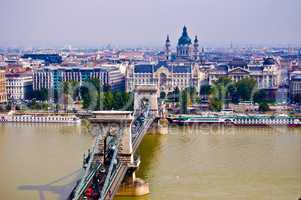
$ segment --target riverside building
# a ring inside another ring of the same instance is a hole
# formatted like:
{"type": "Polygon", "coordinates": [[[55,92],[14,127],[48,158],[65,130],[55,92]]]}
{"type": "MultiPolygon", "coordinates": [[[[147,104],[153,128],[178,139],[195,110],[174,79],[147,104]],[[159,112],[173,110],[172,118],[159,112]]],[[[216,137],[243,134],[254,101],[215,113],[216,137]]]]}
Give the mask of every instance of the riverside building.
{"type": "Polygon", "coordinates": [[[29,99],[33,89],[33,85],[32,74],[28,74],[24,73],[25,74],[13,73],[11,73],[6,74],[6,83],[7,99],[10,100],[20,100],[29,99]]]}
{"type": "Polygon", "coordinates": [[[177,87],[181,90],[190,87],[195,87],[199,92],[201,82],[204,78],[204,74],[200,71],[198,65],[191,64],[185,65],[175,65],[170,63],[164,62],[160,62],[157,64],[139,64],[128,68],[126,75],[126,90],[129,92],[134,90],[136,85],[147,84],[153,84],[158,86],[160,92],[165,92],[166,94],[173,91],[177,87]]]}
{"type": "Polygon", "coordinates": [[[289,93],[290,99],[292,103],[300,103],[301,95],[301,71],[299,71],[291,74],[289,82],[289,93]]]}
{"type": "Polygon", "coordinates": [[[212,69],[208,72],[208,81],[210,85],[221,77],[228,77],[232,79],[232,80],[236,82],[245,78],[252,78],[256,80],[259,89],[275,89],[279,87],[281,75],[280,68],[279,64],[272,58],[266,58],[260,63],[253,64],[252,62],[248,63],[242,59],[234,59],[227,64],[218,64],[212,69]]]}
{"type": "Polygon", "coordinates": [[[50,67],[45,67],[41,69],[35,70],[33,74],[33,90],[48,89],[59,89],[62,83],[68,81],[75,81],[82,85],[86,82],[93,79],[98,79],[101,85],[108,85],[114,90],[124,90],[125,79],[123,75],[118,68],[114,67],[86,67],[80,66],[70,67],[66,67],[48,66],[50,67]]]}
{"type": "Polygon", "coordinates": [[[4,70],[0,70],[0,103],[6,103],[7,101],[6,85],[5,71],[4,70]]]}

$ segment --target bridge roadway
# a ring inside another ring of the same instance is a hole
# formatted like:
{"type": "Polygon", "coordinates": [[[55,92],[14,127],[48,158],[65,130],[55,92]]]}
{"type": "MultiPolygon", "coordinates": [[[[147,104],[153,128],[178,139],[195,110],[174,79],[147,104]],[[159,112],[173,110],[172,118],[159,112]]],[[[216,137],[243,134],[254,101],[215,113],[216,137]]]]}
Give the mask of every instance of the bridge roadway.
{"type": "MultiPolygon", "coordinates": [[[[95,200],[109,200],[113,199],[129,168],[134,167],[134,168],[139,164],[139,159],[134,161],[131,165],[129,165],[120,161],[117,156],[120,142],[121,135],[123,131],[120,129],[118,131],[117,138],[110,143],[108,153],[107,151],[105,156],[106,160],[103,164],[98,162],[94,162],[94,157],[98,150],[97,148],[98,144],[102,139],[101,134],[96,138],[94,146],[93,145],[92,150],[84,160],[84,168],[80,179],[72,192],[68,198],[68,200],[80,200],[84,199],[95,200]]],[[[150,111],[150,107],[146,107],[139,113],[134,114],[135,117],[131,125],[131,130],[132,146],[133,154],[136,152],[143,138],[152,124],[155,118],[150,111]]]]}

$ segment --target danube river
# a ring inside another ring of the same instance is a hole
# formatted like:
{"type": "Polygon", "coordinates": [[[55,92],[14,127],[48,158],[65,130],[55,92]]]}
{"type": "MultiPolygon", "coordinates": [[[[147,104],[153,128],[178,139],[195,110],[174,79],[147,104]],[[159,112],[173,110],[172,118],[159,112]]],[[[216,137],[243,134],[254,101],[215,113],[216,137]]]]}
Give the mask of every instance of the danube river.
{"type": "MultiPolygon", "coordinates": [[[[137,176],[149,182],[151,194],[144,197],[134,198],[115,198],[119,200],[179,200],[183,199],[196,200],[296,200],[301,197],[301,129],[271,128],[249,128],[205,126],[199,128],[187,127],[170,127],[168,135],[149,135],[145,137],[139,150],[141,155],[142,163],[137,176]]],[[[26,199],[35,200],[60,199],[60,194],[66,193],[69,184],[75,177],[72,173],[77,171],[81,165],[83,153],[91,146],[92,136],[83,128],[79,126],[51,125],[7,124],[0,126],[0,199],[22,200],[26,199]]]]}

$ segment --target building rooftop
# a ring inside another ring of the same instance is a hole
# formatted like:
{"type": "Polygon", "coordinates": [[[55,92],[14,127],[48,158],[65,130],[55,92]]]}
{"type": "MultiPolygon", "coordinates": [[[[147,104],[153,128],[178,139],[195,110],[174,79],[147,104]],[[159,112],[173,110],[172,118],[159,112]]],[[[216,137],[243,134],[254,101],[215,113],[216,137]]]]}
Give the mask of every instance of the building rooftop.
{"type": "Polygon", "coordinates": [[[297,75],[292,76],[291,80],[296,80],[301,81],[301,74],[297,74],[297,75]]]}
{"type": "Polygon", "coordinates": [[[249,66],[249,71],[254,72],[262,72],[264,68],[263,66],[249,66]]]}
{"type": "Polygon", "coordinates": [[[168,69],[170,71],[168,72],[179,73],[191,73],[191,66],[171,66],[166,63],[162,62],[161,61],[158,65],[146,64],[135,65],[134,69],[134,73],[152,73],[156,72],[159,68],[164,67],[168,69]]]}
{"type": "Polygon", "coordinates": [[[274,65],[276,63],[274,59],[272,58],[267,58],[265,59],[264,60],[263,65],[274,65]]]}
{"type": "Polygon", "coordinates": [[[118,67],[112,66],[99,66],[87,67],[80,65],[78,66],[47,66],[43,68],[39,69],[40,70],[45,70],[43,69],[50,70],[59,70],[72,71],[85,70],[90,71],[88,70],[93,70],[98,69],[96,70],[110,71],[119,70],[118,67]]]}
{"type": "Polygon", "coordinates": [[[138,65],[135,65],[134,69],[134,73],[153,73],[153,71],[154,65],[148,64],[142,64],[138,65]]]}
{"type": "Polygon", "coordinates": [[[229,65],[232,67],[242,67],[242,68],[246,66],[247,66],[248,63],[243,59],[241,58],[234,58],[230,63],[229,61],[229,65]]]}

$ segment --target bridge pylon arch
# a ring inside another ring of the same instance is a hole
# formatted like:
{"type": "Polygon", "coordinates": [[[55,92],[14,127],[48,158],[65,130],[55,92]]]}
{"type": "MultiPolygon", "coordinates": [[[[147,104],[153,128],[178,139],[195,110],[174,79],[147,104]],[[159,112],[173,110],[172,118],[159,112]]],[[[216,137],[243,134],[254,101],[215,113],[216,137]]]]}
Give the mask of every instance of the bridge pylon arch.
{"type": "Polygon", "coordinates": [[[135,86],[134,95],[134,111],[139,113],[141,111],[142,107],[142,103],[146,101],[150,104],[150,110],[153,115],[158,116],[158,89],[157,85],[149,84],[147,85],[137,85],[135,86]]]}

